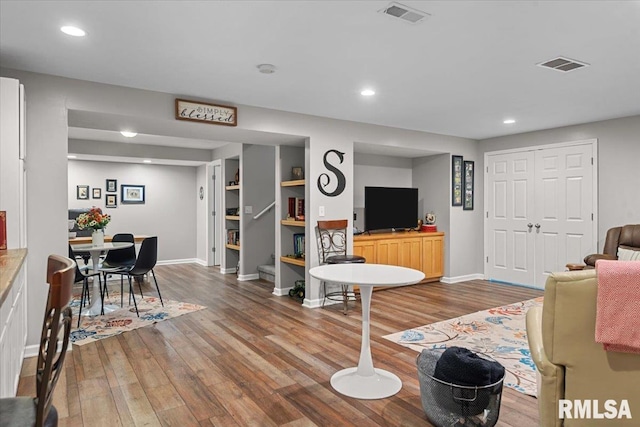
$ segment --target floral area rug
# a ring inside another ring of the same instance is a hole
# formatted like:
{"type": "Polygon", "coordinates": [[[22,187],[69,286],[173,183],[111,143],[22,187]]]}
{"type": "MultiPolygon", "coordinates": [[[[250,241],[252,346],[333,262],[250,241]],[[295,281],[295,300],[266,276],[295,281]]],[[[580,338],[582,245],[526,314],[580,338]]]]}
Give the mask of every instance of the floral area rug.
{"type": "Polygon", "coordinates": [[[384,336],[386,339],[419,352],[423,349],[441,349],[454,346],[464,347],[474,352],[488,356],[501,363],[507,372],[504,385],[531,396],[536,396],[536,369],[530,355],[526,333],[525,317],[529,308],[542,305],[543,297],[477,312],[456,318],[384,336]]]}
{"type": "Polygon", "coordinates": [[[133,303],[128,304],[129,296],[128,291],[123,294],[124,307],[120,309],[120,293],[115,291],[109,291],[109,297],[105,297],[105,304],[117,305],[118,309],[105,315],[93,316],[82,316],[80,327],[76,329],[80,302],[80,294],[74,295],[71,304],[73,313],[72,324],[73,328],[70,335],[71,342],[75,345],[82,345],[129,331],[206,308],[206,307],[194,304],[174,301],[163,298],[164,308],[156,295],[145,295],[142,300],[139,294],[135,295],[140,317],[137,316],[133,303]]]}

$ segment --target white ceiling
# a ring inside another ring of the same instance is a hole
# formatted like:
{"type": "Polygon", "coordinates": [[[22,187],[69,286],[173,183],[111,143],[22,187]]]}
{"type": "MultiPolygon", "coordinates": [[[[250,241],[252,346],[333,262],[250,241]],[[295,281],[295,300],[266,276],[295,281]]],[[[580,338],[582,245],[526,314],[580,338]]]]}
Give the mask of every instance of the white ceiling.
{"type": "Polygon", "coordinates": [[[640,114],[640,1],[405,1],[401,3],[432,14],[426,21],[415,26],[376,12],[390,3],[383,1],[8,1],[0,1],[0,64],[5,67],[241,104],[478,139],[640,114]],[[584,69],[563,73],[535,66],[559,55],[591,64],[584,69]],[[58,31],[62,25],[76,25],[88,31],[87,38],[72,38],[58,31]],[[257,73],[256,64],[273,63],[278,71],[270,75],[257,73]],[[376,97],[364,98],[358,92],[366,86],[376,89],[376,97]],[[516,118],[516,124],[503,125],[505,118],[516,118]]]}

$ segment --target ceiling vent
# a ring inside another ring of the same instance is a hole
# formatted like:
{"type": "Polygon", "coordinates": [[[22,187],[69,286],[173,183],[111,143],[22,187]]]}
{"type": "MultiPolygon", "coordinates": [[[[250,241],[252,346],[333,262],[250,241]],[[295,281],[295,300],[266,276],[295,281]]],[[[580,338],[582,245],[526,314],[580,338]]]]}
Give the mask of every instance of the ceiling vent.
{"type": "Polygon", "coordinates": [[[589,64],[582,62],[561,57],[558,57],[551,60],[541,63],[537,64],[538,66],[551,69],[562,72],[567,72],[571,71],[588,66],[589,64]]]}
{"type": "Polygon", "coordinates": [[[429,14],[409,7],[396,2],[393,2],[383,9],[379,10],[378,12],[400,19],[404,21],[412,24],[416,24],[425,20],[431,15],[429,14]]]}

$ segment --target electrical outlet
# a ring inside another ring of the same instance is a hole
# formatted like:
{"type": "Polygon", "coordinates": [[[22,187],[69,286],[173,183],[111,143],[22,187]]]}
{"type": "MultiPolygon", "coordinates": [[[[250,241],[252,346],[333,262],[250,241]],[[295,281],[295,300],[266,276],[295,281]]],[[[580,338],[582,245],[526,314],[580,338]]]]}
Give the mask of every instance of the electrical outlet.
{"type": "Polygon", "coordinates": [[[324,217],[325,215],[325,207],[323,206],[319,206],[319,217],[324,217]]]}
{"type": "Polygon", "coordinates": [[[244,210],[245,214],[252,214],[253,211],[252,206],[245,206],[244,210]]]}

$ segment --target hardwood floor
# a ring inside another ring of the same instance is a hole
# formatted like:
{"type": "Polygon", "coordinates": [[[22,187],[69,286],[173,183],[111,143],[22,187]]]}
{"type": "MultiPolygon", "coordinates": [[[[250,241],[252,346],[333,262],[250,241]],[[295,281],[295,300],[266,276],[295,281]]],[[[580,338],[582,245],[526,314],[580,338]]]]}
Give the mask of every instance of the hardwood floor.
{"type": "MultiPolygon", "coordinates": [[[[65,361],[65,374],[60,380],[55,391],[54,403],[60,415],[60,426],[292,426],[429,426],[422,408],[415,364],[417,353],[380,337],[387,334],[492,307],[540,296],[542,291],[477,281],[449,285],[437,283],[390,289],[374,293],[371,310],[371,343],[374,365],[395,372],[403,382],[403,389],[390,399],[358,401],[335,392],[328,381],[336,370],[357,365],[360,348],[361,320],[359,302],[351,303],[348,315],[342,315],[340,304],[319,309],[305,309],[293,298],[272,296],[272,283],[260,281],[238,282],[234,275],[220,275],[217,269],[188,264],[156,267],[156,274],[164,298],[206,305],[206,309],[80,347],[75,346],[65,361]]],[[[537,399],[505,387],[498,426],[538,426],[537,399]]],[[[35,395],[35,361],[32,357],[24,362],[18,395],[35,395]]],[[[155,293],[155,289],[145,284],[145,293],[155,293]]]]}

